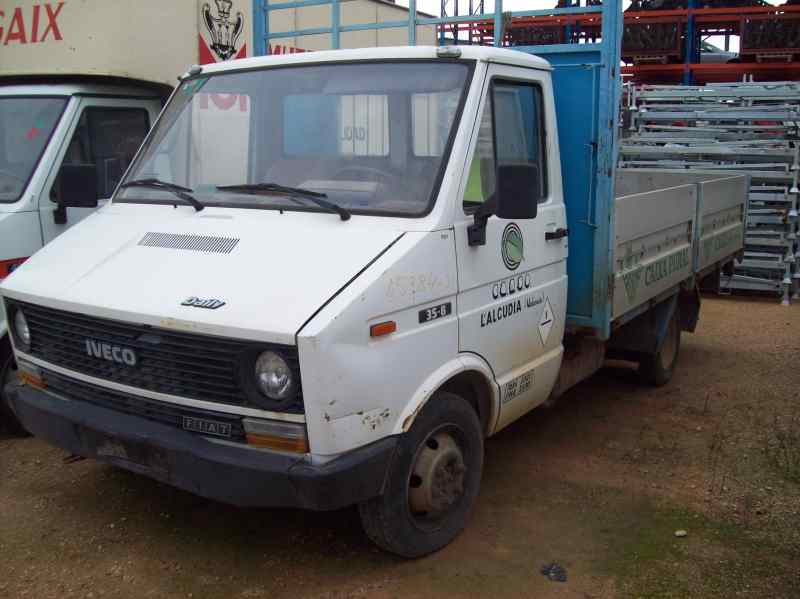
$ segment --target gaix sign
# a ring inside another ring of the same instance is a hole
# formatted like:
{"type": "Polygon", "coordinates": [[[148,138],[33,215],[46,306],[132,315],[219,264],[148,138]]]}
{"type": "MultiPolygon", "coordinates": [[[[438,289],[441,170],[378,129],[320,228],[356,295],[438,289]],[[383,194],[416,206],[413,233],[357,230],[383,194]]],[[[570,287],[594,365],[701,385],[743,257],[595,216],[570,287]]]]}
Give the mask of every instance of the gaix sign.
{"type": "Polygon", "coordinates": [[[12,10],[0,8],[0,42],[4,46],[15,44],[41,43],[50,40],[59,41],[63,39],[58,24],[58,18],[66,2],[35,4],[26,10],[21,7],[17,7],[12,10]]]}

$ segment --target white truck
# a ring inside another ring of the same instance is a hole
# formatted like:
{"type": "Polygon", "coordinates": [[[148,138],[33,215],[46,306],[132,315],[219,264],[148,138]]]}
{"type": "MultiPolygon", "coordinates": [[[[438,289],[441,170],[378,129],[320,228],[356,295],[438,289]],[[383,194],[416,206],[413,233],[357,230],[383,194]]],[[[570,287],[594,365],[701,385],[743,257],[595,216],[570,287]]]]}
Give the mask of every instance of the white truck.
{"type": "MultiPolygon", "coordinates": [[[[214,54],[205,38],[212,38],[194,2],[164,3],[159,0],[89,0],[85,2],[40,2],[36,0],[13,0],[0,8],[0,281],[53,238],[80,221],[109,198],[186,66],[198,62],[198,54],[214,54]]],[[[2,389],[16,374],[5,316],[0,306],[0,425],[22,433],[18,422],[8,410],[2,389]]],[[[237,50],[241,51],[244,40],[239,40],[237,50]]]]}
{"type": "MultiPolygon", "coordinates": [[[[674,178],[644,171],[614,173],[613,163],[593,170],[596,158],[574,162],[588,153],[576,132],[593,130],[559,112],[571,72],[603,86],[601,79],[518,51],[475,46],[379,48],[260,57],[189,70],[107,205],[40,251],[6,279],[1,287],[21,377],[7,389],[11,407],[28,431],[66,450],[138,472],[206,497],[243,506],[294,506],[325,511],[357,503],[367,535],[387,551],[414,558],[442,548],[462,530],[479,491],[485,439],[597,370],[607,354],[637,360],[645,380],[664,385],[675,367],[682,330],[692,330],[699,312],[698,280],[715,273],[741,250],[747,177],[688,173],[674,178]],[[213,93],[235,99],[240,110],[213,114],[204,109],[213,93]],[[616,197],[600,194],[607,177],[616,182],[616,197]],[[580,168],[589,168],[590,181],[575,177],[580,168]]],[[[615,133],[612,126],[597,149],[600,156],[615,133]]]]}

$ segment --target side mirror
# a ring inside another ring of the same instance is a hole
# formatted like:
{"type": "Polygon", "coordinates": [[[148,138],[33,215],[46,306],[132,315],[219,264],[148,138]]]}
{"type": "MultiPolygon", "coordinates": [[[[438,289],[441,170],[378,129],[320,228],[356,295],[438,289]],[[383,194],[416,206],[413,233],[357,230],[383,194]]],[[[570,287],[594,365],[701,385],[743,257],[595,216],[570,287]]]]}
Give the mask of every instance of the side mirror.
{"type": "Polygon", "coordinates": [[[98,191],[97,184],[97,170],[95,164],[73,164],[62,166],[58,176],[59,183],[57,196],[59,204],[64,207],[87,208],[93,208],[98,206],[97,195],[98,191]]]}
{"type": "Polygon", "coordinates": [[[538,203],[534,198],[538,196],[537,190],[539,190],[541,184],[538,166],[531,164],[508,164],[497,167],[496,186],[497,204],[495,214],[502,219],[531,219],[537,217],[538,203]]]}
{"type": "Polygon", "coordinates": [[[70,207],[81,208],[94,208],[98,206],[97,170],[95,164],[64,164],[60,169],[57,180],[58,186],[56,195],[58,206],[54,214],[54,220],[56,224],[65,224],[67,220],[66,215],[66,208],[70,207]]]}

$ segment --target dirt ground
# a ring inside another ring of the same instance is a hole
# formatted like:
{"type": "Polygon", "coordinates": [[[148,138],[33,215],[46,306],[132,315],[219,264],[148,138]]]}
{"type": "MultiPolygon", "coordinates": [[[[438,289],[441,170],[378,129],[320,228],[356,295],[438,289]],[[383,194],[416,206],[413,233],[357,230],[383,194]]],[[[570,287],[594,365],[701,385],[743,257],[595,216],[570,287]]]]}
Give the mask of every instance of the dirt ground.
{"type": "Polygon", "coordinates": [[[362,534],[355,509],[323,514],[289,510],[242,510],[205,500],[127,472],[87,461],[64,465],[64,453],[35,439],[0,439],[0,597],[209,597],[309,597],[313,598],[510,596],[572,598],[740,597],[800,599],[800,304],[784,308],[772,299],[706,298],[697,334],[684,334],[678,372],[670,384],[657,390],[640,386],[629,368],[611,366],[570,392],[553,407],[539,409],[489,441],[481,494],[467,531],[445,550],[417,562],[400,560],[374,549],[362,534]],[[540,572],[542,565],[555,561],[567,570],[567,582],[548,581],[540,572]]]}

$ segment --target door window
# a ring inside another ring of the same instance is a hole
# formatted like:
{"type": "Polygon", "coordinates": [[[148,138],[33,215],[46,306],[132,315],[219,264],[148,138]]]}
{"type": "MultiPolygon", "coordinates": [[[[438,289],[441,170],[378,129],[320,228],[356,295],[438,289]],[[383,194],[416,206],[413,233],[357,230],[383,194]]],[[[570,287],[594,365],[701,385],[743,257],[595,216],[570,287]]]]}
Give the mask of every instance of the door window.
{"type": "Polygon", "coordinates": [[[543,202],[547,200],[547,180],[546,143],[542,95],[540,87],[532,84],[501,81],[494,81],[480,121],[477,141],[470,166],[463,202],[465,212],[473,211],[481,204],[494,198],[496,169],[499,165],[524,164],[535,166],[539,173],[539,185],[530,191],[532,201],[543,202]]]}
{"type": "MultiPolygon", "coordinates": [[[[150,128],[147,110],[135,108],[89,107],[83,111],[62,163],[67,165],[92,164],[97,168],[98,199],[110,197],[121,177],[129,165],[150,128]]],[[[54,189],[59,188],[56,182],[54,189]]]]}

